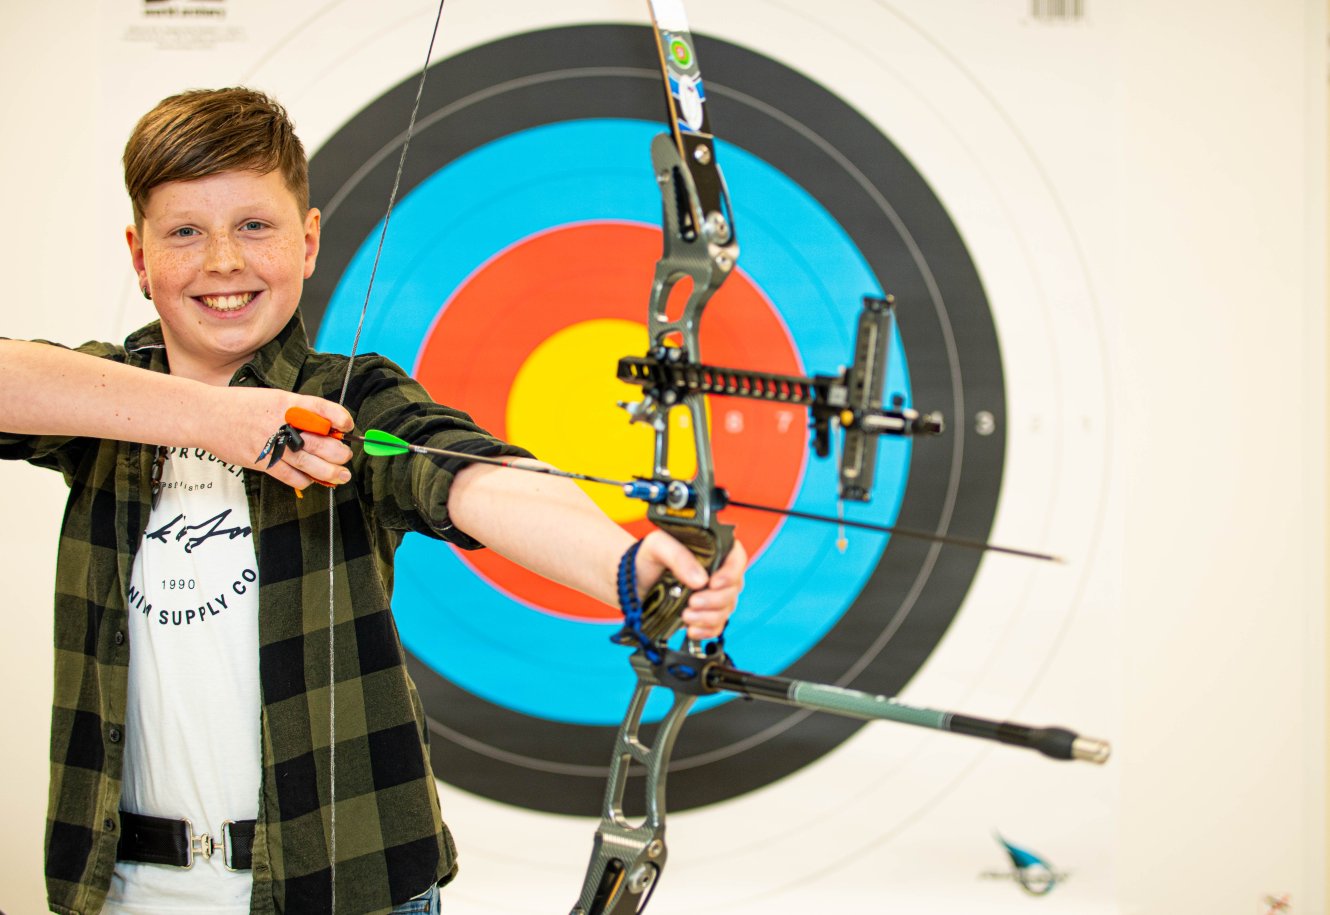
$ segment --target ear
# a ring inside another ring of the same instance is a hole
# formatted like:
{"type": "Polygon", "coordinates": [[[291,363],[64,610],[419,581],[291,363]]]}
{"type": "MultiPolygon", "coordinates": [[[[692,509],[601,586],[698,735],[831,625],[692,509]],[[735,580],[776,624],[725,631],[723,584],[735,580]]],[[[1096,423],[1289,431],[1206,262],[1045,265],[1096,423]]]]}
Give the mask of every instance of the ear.
{"type": "Polygon", "coordinates": [[[305,220],[304,232],[305,236],[305,255],[304,278],[308,279],[314,272],[320,244],[320,228],[321,212],[316,208],[311,207],[308,211],[305,220]]]}
{"type": "Polygon", "coordinates": [[[133,268],[138,276],[141,284],[147,279],[143,245],[139,229],[136,225],[130,224],[125,231],[126,239],[129,249],[133,268]]]}

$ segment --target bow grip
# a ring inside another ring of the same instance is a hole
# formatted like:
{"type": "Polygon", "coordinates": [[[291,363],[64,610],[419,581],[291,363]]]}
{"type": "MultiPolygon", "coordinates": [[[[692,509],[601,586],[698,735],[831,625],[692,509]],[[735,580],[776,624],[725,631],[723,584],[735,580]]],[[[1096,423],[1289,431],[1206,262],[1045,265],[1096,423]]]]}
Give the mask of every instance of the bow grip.
{"type": "MultiPolygon", "coordinates": [[[[693,591],[679,581],[671,571],[666,569],[648,591],[642,602],[642,632],[653,642],[660,643],[669,639],[682,625],[681,616],[693,591]]],[[[686,546],[711,575],[723,564],[733,545],[733,525],[717,523],[708,528],[657,519],[656,525],[686,546]]]]}

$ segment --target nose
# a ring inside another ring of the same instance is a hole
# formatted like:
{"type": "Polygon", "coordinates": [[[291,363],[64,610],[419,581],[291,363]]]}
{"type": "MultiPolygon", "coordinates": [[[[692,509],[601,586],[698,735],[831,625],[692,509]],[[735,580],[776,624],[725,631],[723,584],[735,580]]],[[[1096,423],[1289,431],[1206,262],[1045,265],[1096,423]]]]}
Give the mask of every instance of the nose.
{"type": "Polygon", "coordinates": [[[241,271],[244,267],[244,260],[240,247],[229,233],[222,232],[211,235],[207,246],[205,262],[205,269],[212,273],[233,273],[241,271]]]}

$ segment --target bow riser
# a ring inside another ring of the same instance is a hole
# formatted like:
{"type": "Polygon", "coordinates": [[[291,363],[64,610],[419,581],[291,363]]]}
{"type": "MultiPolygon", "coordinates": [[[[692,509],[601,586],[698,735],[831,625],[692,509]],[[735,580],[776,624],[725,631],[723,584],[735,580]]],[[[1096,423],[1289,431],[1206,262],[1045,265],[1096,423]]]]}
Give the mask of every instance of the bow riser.
{"type": "MultiPolygon", "coordinates": [[[[648,310],[648,332],[651,351],[664,360],[686,363],[697,359],[699,348],[699,324],[706,305],[731,272],[738,255],[738,244],[730,224],[724,243],[709,237],[707,231],[687,237],[686,213],[700,205],[695,182],[671,136],[665,133],[652,141],[652,157],[662,196],[664,248],[654,276],[648,310]],[[669,315],[670,294],[683,280],[691,283],[687,300],[677,318],[669,315]]],[[[733,544],[733,526],[720,522],[716,514],[723,506],[717,496],[710,436],[703,394],[691,391],[680,396],[647,397],[627,407],[631,420],[650,424],[654,432],[653,479],[669,482],[670,499],[648,506],[647,518],[686,544],[710,572],[717,570],[733,544]],[[673,481],[670,476],[669,413],[677,408],[688,411],[696,457],[696,472],[690,481],[673,481]]],[[[679,627],[679,617],[691,592],[667,572],[644,600],[644,628],[655,638],[667,638],[679,627]]]]}

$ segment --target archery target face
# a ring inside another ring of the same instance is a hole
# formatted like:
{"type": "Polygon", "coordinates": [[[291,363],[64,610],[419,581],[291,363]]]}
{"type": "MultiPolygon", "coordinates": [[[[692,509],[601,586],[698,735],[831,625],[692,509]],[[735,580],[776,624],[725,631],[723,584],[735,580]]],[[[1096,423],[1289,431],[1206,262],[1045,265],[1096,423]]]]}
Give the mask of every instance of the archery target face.
{"type": "MultiPolygon", "coordinates": [[[[650,31],[639,27],[587,26],[521,35],[478,47],[433,66],[359,347],[402,363],[439,400],[470,412],[482,426],[567,469],[626,479],[649,468],[650,436],[613,405],[640,395],[613,377],[618,357],[645,351],[645,304],[660,245],[660,200],[647,152],[662,105],[650,31]]],[[[703,361],[783,373],[834,374],[850,360],[861,297],[891,292],[900,303],[886,391],[907,405],[957,416],[979,404],[994,418],[989,434],[977,438],[962,426],[935,440],[882,439],[872,502],[845,507],[849,517],[983,539],[991,526],[1002,471],[1004,399],[1001,362],[984,292],[959,235],[923,180],[887,138],[837,98],[787,67],[731,44],[699,39],[713,121],[724,126],[717,153],[730,189],[741,248],[740,267],[711,301],[700,325],[703,361]]],[[[558,813],[594,814],[600,804],[610,745],[634,683],[624,649],[610,645],[615,613],[486,553],[467,554],[413,536],[399,549],[394,611],[431,724],[435,772],[450,783],[507,804],[558,813]]],[[[842,553],[837,527],[733,510],[725,514],[755,559],[728,640],[743,668],[895,695],[919,668],[950,624],[978,567],[977,555],[853,530],[842,553]]],[[[368,282],[401,142],[382,131],[415,94],[405,83],[383,95],[323,146],[311,164],[313,200],[324,201],[325,244],[306,298],[306,317],[321,349],[348,350],[368,282]]],[[[784,777],[840,745],[861,723],[782,707],[703,697],[680,736],[669,781],[672,811],[733,798],[784,777]]],[[[718,480],[735,498],[835,515],[836,464],[809,456],[806,411],[787,406],[713,397],[709,406],[718,480]]],[[[644,509],[608,491],[587,491],[633,533],[645,533],[644,509]]],[[[646,717],[654,721],[668,708],[668,695],[655,696],[646,717]]]]}

